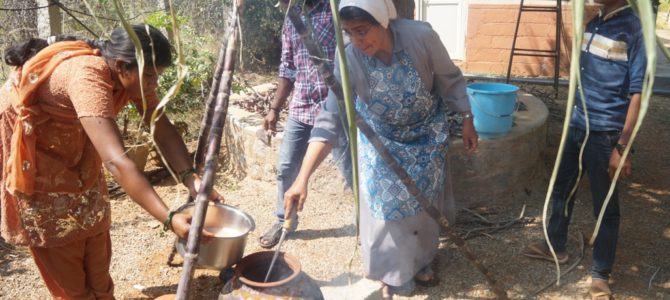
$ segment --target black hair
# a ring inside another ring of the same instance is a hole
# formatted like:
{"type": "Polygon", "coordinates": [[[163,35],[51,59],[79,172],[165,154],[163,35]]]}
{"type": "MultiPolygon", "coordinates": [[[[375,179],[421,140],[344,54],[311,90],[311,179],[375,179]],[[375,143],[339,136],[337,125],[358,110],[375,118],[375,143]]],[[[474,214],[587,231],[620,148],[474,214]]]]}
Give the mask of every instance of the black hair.
{"type": "Polygon", "coordinates": [[[380,25],[380,23],[371,15],[366,11],[358,7],[352,6],[347,6],[339,9],[340,16],[343,21],[365,21],[370,23],[373,25],[380,25]]]}
{"type": "MultiPolygon", "coordinates": [[[[55,42],[81,40],[86,42],[93,48],[100,49],[102,55],[105,59],[123,61],[126,68],[132,68],[137,66],[137,60],[135,56],[135,48],[129,35],[123,27],[117,27],[112,33],[109,40],[92,40],[69,35],[56,36],[55,42]]],[[[172,48],[167,38],[157,29],[151,25],[137,24],[132,26],[133,31],[137,34],[144,53],[144,59],[147,65],[151,65],[151,61],[158,67],[166,67],[172,65],[172,48]]],[[[23,43],[9,47],[4,54],[4,60],[8,65],[15,66],[21,66],[40,51],[49,45],[47,40],[39,38],[32,38],[23,43]]]]}

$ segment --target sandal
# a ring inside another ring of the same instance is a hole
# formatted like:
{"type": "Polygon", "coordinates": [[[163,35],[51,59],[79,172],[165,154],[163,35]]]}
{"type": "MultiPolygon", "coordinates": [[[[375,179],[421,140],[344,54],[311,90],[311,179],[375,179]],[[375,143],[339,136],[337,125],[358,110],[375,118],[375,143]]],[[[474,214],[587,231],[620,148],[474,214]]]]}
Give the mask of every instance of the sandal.
{"type": "Polygon", "coordinates": [[[592,281],[589,292],[592,300],[606,300],[613,299],[611,290],[610,290],[608,281],[601,279],[597,279],[593,278],[592,281]]]}
{"type": "MultiPolygon", "coordinates": [[[[551,253],[548,246],[545,242],[538,242],[540,243],[532,244],[527,246],[522,250],[520,254],[526,257],[554,262],[554,258],[551,253]]],[[[567,253],[561,252],[556,252],[556,254],[559,264],[564,264],[568,262],[569,258],[567,253]]]]}
{"type": "Polygon", "coordinates": [[[277,245],[281,237],[282,229],[283,224],[280,222],[276,222],[271,228],[260,237],[259,242],[261,247],[264,248],[269,249],[277,245]]]}
{"type": "Polygon", "coordinates": [[[427,267],[422,268],[414,277],[415,282],[419,285],[425,287],[431,287],[435,286],[439,284],[439,279],[436,275],[435,273],[430,266],[425,266],[427,267]]]}

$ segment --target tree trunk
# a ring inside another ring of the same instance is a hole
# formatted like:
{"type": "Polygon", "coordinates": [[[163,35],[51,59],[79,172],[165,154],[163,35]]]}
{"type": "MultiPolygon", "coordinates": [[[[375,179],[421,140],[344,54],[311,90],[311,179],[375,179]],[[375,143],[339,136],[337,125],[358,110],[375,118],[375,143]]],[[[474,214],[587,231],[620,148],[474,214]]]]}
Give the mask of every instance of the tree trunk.
{"type": "Polygon", "coordinates": [[[415,4],[414,0],[393,0],[398,16],[398,18],[413,19],[415,18],[415,4]]]}
{"type": "Polygon", "coordinates": [[[48,6],[48,8],[44,8],[37,10],[37,20],[38,36],[44,38],[51,36],[56,36],[62,34],[62,16],[59,7],[56,5],[49,5],[52,0],[37,0],[37,5],[40,7],[48,6]]]}

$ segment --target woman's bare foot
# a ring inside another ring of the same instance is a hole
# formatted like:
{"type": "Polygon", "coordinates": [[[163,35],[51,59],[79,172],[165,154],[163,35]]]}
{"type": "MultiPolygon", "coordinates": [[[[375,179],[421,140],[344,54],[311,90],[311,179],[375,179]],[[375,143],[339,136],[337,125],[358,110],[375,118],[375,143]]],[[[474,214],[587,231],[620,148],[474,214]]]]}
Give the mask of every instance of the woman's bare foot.
{"type": "Polygon", "coordinates": [[[425,266],[427,267],[422,268],[414,277],[416,283],[422,286],[429,287],[437,285],[439,282],[439,280],[436,275],[432,268],[429,266],[425,266]]]}

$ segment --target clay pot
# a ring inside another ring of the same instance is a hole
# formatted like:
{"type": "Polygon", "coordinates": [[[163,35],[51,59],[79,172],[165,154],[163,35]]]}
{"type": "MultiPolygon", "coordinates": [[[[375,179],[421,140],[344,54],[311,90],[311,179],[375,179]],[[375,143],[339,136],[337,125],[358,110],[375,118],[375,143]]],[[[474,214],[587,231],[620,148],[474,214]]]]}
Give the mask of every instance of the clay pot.
{"type": "Polygon", "coordinates": [[[264,251],[251,254],[243,258],[235,267],[235,276],[225,284],[218,299],[220,300],[255,299],[323,299],[323,296],[319,288],[316,284],[308,275],[301,271],[301,266],[298,260],[294,257],[288,254],[280,252],[268,282],[263,282],[275,251],[264,251]]]}

